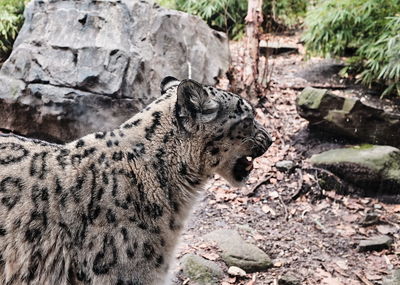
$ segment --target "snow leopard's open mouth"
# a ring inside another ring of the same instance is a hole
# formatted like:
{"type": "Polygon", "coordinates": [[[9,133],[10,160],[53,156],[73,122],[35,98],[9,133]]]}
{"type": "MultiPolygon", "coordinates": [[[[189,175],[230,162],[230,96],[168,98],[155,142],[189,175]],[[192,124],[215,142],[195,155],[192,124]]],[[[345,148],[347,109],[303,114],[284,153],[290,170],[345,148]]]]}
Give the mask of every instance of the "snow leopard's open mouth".
{"type": "Polygon", "coordinates": [[[253,165],[254,159],[259,157],[263,155],[267,150],[271,144],[272,142],[269,138],[268,140],[262,139],[264,140],[260,140],[260,142],[253,146],[251,155],[243,156],[239,158],[236,160],[232,170],[233,177],[236,181],[241,182],[245,180],[253,169],[253,165]]]}
{"type": "Polygon", "coordinates": [[[234,179],[238,182],[243,182],[249,175],[253,168],[253,163],[254,159],[259,157],[263,155],[267,150],[272,143],[272,139],[268,133],[262,127],[257,133],[252,140],[254,145],[247,147],[251,150],[251,154],[239,157],[235,162],[232,169],[232,175],[234,179]]]}
{"type": "Polygon", "coordinates": [[[240,182],[242,181],[249,175],[253,168],[253,162],[255,157],[249,156],[243,156],[236,160],[236,161],[233,168],[233,176],[236,180],[240,182]]]}

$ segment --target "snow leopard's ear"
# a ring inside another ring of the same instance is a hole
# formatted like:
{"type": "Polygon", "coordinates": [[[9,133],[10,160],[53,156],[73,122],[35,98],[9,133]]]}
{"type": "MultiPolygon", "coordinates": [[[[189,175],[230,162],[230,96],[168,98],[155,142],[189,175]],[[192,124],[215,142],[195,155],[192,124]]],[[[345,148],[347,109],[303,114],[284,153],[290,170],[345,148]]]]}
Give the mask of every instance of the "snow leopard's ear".
{"type": "Polygon", "coordinates": [[[177,92],[176,113],[177,117],[182,118],[190,119],[197,122],[205,123],[210,122],[216,118],[219,110],[219,103],[212,98],[208,94],[201,84],[193,80],[188,79],[181,81],[178,87],[177,92]]]}
{"type": "Polygon", "coordinates": [[[170,76],[167,76],[161,81],[160,86],[160,90],[162,95],[169,89],[171,88],[179,85],[180,81],[174,77],[170,76]]]}

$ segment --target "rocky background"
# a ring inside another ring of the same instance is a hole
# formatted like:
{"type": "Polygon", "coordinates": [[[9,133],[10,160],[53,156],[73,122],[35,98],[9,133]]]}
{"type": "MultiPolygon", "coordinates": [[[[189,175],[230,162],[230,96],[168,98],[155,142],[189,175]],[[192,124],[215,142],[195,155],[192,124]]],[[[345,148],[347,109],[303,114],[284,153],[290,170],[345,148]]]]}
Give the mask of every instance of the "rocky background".
{"type": "Polygon", "coordinates": [[[108,130],[114,128],[140,110],[160,95],[159,86],[161,79],[170,75],[179,78],[191,78],[207,84],[215,84],[218,77],[225,73],[229,65],[228,41],[225,34],[210,29],[204,21],[192,15],[162,8],[150,2],[144,1],[114,0],[96,1],[92,0],[78,1],[36,1],[30,2],[25,12],[25,21],[16,41],[11,55],[3,65],[0,72],[0,117],[3,118],[0,127],[24,135],[60,142],[67,142],[97,130],[108,130]]]}

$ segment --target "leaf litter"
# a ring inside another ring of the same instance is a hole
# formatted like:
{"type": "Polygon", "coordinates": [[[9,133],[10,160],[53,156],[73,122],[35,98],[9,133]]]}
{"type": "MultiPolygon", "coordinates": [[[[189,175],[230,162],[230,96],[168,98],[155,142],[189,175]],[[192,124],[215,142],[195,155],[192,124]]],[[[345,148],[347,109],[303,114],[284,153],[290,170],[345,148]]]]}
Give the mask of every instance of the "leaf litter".
{"type": "MultiPolygon", "coordinates": [[[[195,253],[209,260],[218,262],[227,275],[219,284],[277,284],[280,277],[287,273],[294,272],[299,276],[301,284],[352,285],[362,285],[381,284],[391,270],[400,267],[400,206],[384,204],[375,199],[343,196],[334,192],[320,189],[313,173],[302,171],[310,166],[305,160],[313,154],[341,145],[340,143],[322,140],[313,136],[307,128],[308,123],[297,114],[295,101],[298,94],[308,83],[305,79],[298,76],[304,68],[323,59],[313,58],[309,61],[305,61],[304,48],[298,44],[300,53],[271,56],[267,60],[273,70],[269,90],[265,90],[263,104],[258,104],[257,118],[269,131],[275,140],[266,154],[255,161],[253,171],[245,187],[240,189],[229,186],[222,178],[215,176],[206,187],[206,191],[200,200],[183,234],[177,256],[180,257],[186,253],[195,253]],[[230,277],[227,273],[228,268],[220,258],[220,253],[215,245],[205,243],[202,236],[214,230],[222,228],[238,230],[243,238],[261,248],[272,258],[274,266],[265,272],[247,274],[245,278],[230,277]],[[395,241],[391,248],[378,252],[357,252],[358,241],[378,234],[390,234],[395,241]],[[296,171],[285,173],[278,170],[274,165],[281,160],[292,160],[297,167],[296,171]],[[380,222],[365,226],[361,222],[371,213],[377,213],[380,222]],[[308,190],[305,194],[302,189],[306,186],[308,190]]],[[[231,42],[232,62],[234,73],[241,72],[241,64],[240,51],[243,47],[243,42],[231,42]]],[[[193,284],[183,276],[177,267],[174,284],[193,284]]],[[[287,37],[274,36],[274,41],[278,40],[298,43],[298,35],[287,37]]],[[[320,82],[322,86],[338,85],[344,82],[320,82]]],[[[221,80],[224,85],[228,84],[226,80],[221,80]]]]}

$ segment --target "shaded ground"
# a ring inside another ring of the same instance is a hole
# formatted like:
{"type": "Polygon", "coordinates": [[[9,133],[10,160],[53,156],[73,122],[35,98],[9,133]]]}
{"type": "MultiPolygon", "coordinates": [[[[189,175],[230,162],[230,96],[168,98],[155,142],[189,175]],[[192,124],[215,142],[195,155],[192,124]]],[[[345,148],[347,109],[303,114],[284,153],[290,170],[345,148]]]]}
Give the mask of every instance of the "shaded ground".
{"type": "MultiPolygon", "coordinates": [[[[392,269],[400,267],[400,205],[389,205],[372,198],[358,198],[338,195],[333,191],[324,191],[314,183],[312,172],[304,170],[310,167],[305,160],[311,155],[347,143],[339,140],[319,138],[309,133],[306,122],[296,113],[295,100],[299,91],[306,86],[314,85],[318,87],[327,86],[340,91],[350,85],[334,74],[338,71],[337,62],[329,66],[322,59],[314,58],[305,62],[302,45],[298,45],[300,53],[288,53],[271,57],[268,64],[273,69],[271,89],[265,95],[268,99],[262,108],[257,109],[259,119],[269,130],[276,140],[267,153],[256,161],[254,170],[246,188],[238,189],[229,187],[225,181],[217,177],[210,182],[184,233],[178,253],[178,258],[187,253],[196,253],[208,259],[218,261],[226,274],[227,268],[220,259],[217,249],[211,244],[205,242],[201,236],[213,230],[222,228],[237,229],[245,239],[261,247],[274,261],[274,267],[265,272],[248,274],[246,278],[240,279],[226,275],[221,284],[278,284],[279,277],[288,273],[294,274],[302,284],[352,285],[359,284],[382,284],[382,281],[392,269]],[[380,234],[391,234],[395,241],[390,250],[362,253],[357,250],[358,241],[380,234]],[[275,163],[284,159],[288,159],[296,162],[297,168],[290,173],[282,173],[274,167],[275,163]],[[367,214],[373,212],[379,216],[379,222],[368,226],[363,226],[362,222],[367,214]],[[298,199],[291,199],[305,185],[312,185],[307,193],[298,195],[298,199]]],[[[231,47],[234,64],[240,72],[240,44],[233,43],[231,47]]],[[[175,284],[193,284],[179,273],[175,280],[175,284]]],[[[296,44],[297,37],[277,39],[296,44]]],[[[349,86],[354,90],[359,90],[358,86],[349,86]]]]}

